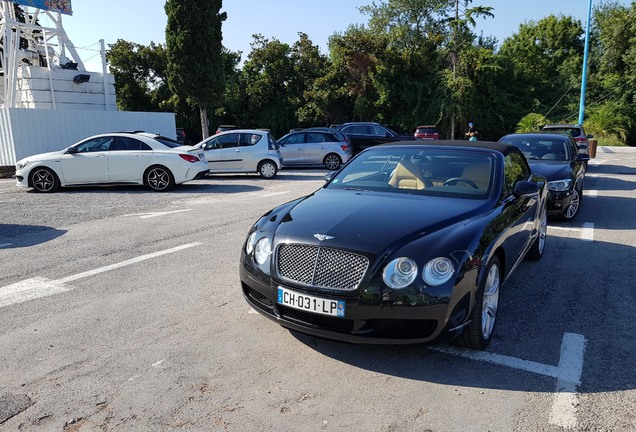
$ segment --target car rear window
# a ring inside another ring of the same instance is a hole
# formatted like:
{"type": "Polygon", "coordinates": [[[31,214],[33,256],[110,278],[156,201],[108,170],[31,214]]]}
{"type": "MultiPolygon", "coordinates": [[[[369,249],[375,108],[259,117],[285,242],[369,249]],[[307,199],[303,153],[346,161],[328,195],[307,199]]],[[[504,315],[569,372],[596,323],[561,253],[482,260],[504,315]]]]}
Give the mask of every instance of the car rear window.
{"type": "Polygon", "coordinates": [[[156,136],[158,137],[153,137],[154,140],[170,148],[174,148],[181,147],[184,145],[175,140],[162,136],[156,136]]]}
{"type": "Polygon", "coordinates": [[[578,137],[583,135],[580,129],[578,128],[567,128],[552,127],[548,127],[543,129],[548,131],[565,132],[570,134],[570,135],[574,137],[578,137]]]}
{"type": "Polygon", "coordinates": [[[437,133],[437,129],[435,128],[429,127],[425,127],[423,128],[417,128],[417,133],[425,133],[432,134],[437,133]]]}

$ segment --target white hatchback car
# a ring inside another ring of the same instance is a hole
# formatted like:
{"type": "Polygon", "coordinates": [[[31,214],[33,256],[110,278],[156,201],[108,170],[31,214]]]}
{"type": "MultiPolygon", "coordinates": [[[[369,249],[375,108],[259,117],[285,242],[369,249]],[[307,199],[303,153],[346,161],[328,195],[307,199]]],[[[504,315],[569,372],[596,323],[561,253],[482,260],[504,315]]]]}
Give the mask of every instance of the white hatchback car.
{"type": "Polygon", "coordinates": [[[267,130],[239,129],[222,132],[206,139],[195,145],[195,148],[203,150],[211,173],[257,173],[264,178],[269,179],[275,177],[282,165],[282,159],[278,144],[267,130]]]}
{"type": "Polygon", "coordinates": [[[208,169],[203,152],[188,146],[184,146],[173,140],[156,134],[141,132],[121,132],[96,135],[85,139],[62,150],[30,156],[21,160],[16,163],[16,177],[18,186],[29,187],[39,192],[54,192],[61,187],[104,184],[132,184],[145,185],[156,191],[166,191],[174,185],[205,177],[208,169]]]}

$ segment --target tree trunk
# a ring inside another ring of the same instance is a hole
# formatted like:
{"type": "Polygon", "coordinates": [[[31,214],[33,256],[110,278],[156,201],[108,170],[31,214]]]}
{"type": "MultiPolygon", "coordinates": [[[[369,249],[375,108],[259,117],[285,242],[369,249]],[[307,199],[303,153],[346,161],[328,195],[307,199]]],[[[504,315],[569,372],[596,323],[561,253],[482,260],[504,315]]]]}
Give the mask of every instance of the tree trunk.
{"type": "Polygon", "coordinates": [[[201,105],[200,108],[200,118],[202,135],[202,139],[205,139],[209,137],[209,131],[207,113],[207,109],[205,105],[201,105]]]}

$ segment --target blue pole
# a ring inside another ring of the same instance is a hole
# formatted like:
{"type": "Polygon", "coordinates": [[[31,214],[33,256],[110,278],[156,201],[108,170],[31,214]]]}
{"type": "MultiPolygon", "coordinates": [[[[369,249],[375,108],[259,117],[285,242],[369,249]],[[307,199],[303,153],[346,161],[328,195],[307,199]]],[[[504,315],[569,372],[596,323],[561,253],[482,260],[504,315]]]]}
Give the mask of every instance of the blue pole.
{"type": "Polygon", "coordinates": [[[589,41],[590,28],[592,5],[592,0],[589,0],[588,15],[585,38],[584,56],[583,60],[582,75],[581,90],[580,103],[578,123],[582,125],[584,120],[585,99],[586,93],[587,66],[588,61],[589,41]]]}

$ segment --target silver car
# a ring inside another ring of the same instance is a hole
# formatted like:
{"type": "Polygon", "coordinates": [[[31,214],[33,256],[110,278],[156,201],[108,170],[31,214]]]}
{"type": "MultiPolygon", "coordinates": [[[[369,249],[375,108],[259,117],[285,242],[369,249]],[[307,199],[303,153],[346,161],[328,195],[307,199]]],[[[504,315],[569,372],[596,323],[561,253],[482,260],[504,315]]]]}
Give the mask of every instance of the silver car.
{"type": "Polygon", "coordinates": [[[282,165],[282,160],[278,145],[270,133],[262,130],[244,129],[238,129],[219,133],[200,142],[195,147],[203,149],[211,173],[257,173],[264,178],[269,179],[275,177],[282,165]]]}
{"type": "Polygon", "coordinates": [[[278,140],[278,142],[283,159],[283,166],[315,166],[320,165],[325,167],[330,170],[337,170],[340,166],[348,161],[352,156],[352,148],[350,143],[345,135],[339,131],[328,128],[311,128],[303,130],[291,132],[278,140]]]}

